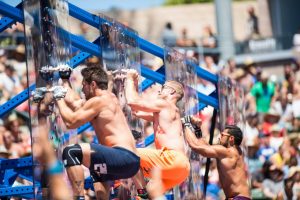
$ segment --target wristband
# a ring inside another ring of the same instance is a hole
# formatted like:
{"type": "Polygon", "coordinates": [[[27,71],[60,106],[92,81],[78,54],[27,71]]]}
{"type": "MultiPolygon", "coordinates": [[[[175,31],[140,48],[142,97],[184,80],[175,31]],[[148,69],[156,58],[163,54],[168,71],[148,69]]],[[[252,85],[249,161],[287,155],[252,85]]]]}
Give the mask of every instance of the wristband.
{"type": "Polygon", "coordinates": [[[166,197],[162,195],[163,196],[153,198],[153,200],[167,200],[167,198],[166,197]]]}
{"type": "Polygon", "coordinates": [[[57,160],[49,166],[47,167],[47,171],[48,175],[52,175],[61,174],[63,171],[63,166],[61,162],[62,161],[57,160]]]}
{"type": "Polygon", "coordinates": [[[194,127],[193,125],[194,131],[194,132],[197,138],[203,137],[202,136],[202,132],[200,128],[198,127],[194,127]]]}

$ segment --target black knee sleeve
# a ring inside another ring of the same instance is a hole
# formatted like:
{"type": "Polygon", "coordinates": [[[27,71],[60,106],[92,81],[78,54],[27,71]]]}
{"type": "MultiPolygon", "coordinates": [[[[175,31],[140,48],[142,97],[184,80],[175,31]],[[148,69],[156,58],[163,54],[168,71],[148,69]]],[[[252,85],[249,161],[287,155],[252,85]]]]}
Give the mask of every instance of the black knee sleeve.
{"type": "Polygon", "coordinates": [[[63,162],[65,167],[68,167],[77,165],[81,165],[83,156],[82,150],[80,145],[78,144],[74,144],[76,145],[71,145],[64,148],[62,155],[63,162]]]}

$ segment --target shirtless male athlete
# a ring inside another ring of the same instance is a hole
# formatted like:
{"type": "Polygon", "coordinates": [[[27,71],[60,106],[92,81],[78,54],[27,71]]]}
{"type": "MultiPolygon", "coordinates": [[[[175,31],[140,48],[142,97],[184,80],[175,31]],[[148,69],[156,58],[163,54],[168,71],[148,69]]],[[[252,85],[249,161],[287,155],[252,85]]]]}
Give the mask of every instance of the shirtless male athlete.
{"type": "Polygon", "coordinates": [[[109,199],[109,185],[107,181],[130,178],[136,174],[140,167],[140,159],[136,154],[135,142],[124,115],[120,107],[118,100],[115,95],[108,90],[108,80],[107,73],[99,66],[91,66],[83,69],[81,73],[83,77],[82,86],[82,90],[86,98],[85,102],[77,96],[75,92],[71,89],[70,84],[67,79],[63,79],[63,84],[64,88],[68,88],[67,92],[58,89],[53,91],[54,96],[62,118],[68,128],[73,129],[78,127],[90,121],[97,136],[99,144],[94,144],[84,143],[67,146],[63,151],[62,158],[68,174],[72,187],[75,199],[84,199],[84,172],[81,164],[89,168],[94,184],[97,199],[101,199],[105,200],[109,199]]]}
{"type": "MultiPolygon", "coordinates": [[[[219,177],[220,183],[223,189],[227,199],[240,200],[250,200],[249,186],[247,182],[246,168],[245,166],[244,159],[240,145],[243,138],[243,134],[240,128],[234,125],[227,125],[224,131],[220,133],[219,144],[217,145],[210,145],[202,138],[198,139],[192,131],[188,123],[185,123],[185,136],[187,141],[190,146],[195,152],[200,154],[205,157],[216,158],[217,162],[217,168],[219,173],[219,177]]],[[[190,123],[195,127],[200,128],[201,124],[201,120],[192,116],[190,123]]]]}
{"type": "Polygon", "coordinates": [[[138,148],[137,150],[141,160],[141,166],[144,176],[151,177],[151,171],[154,167],[158,167],[161,171],[161,176],[163,188],[163,192],[164,192],[183,182],[188,177],[190,169],[190,165],[188,157],[185,155],[184,146],[184,140],[181,120],[178,107],[175,104],[184,96],[183,85],[175,81],[167,81],[163,86],[159,94],[154,99],[146,99],[138,95],[137,90],[138,75],[137,71],[131,69],[127,71],[126,87],[125,87],[127,103],[135,113],[137,116],[149,121],[153,121],[155,140],[155,145],[156,149],[142,148],[138,148]]]}

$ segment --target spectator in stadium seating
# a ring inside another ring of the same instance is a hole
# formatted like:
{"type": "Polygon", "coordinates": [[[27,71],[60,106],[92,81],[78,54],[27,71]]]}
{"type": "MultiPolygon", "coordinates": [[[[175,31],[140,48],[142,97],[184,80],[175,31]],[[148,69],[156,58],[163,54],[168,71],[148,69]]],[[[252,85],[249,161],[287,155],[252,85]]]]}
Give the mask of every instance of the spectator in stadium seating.
{"type": "MultiPolygon", "coordinates": [[[[0,73],[0,87],[7,92],[8,92],[9,96],[8,98],[10,98],[19,93],[24,89],[21,86],[19,78],[15,73],[15,68],[12,66],[7,64],[6,63],[4,72],[0,73]]],[[[6,100],[8,100],[7,98],[6,100]]]]}
{"type": "Polygon", "coordinates": [[[260,143],[259,149],[257,153],[258,156],[261,162],[264,163],[264,162],[269,160],[272,155],[276,152],[276,150],[270,146],[270,133],[264,134],[265,133],[260,133],[259,138],[259,145],[260,143]]]}
{"type": "Polygon", "coordinates": [[[253,144],[257,142],[259,134],[258,125],[258,115],[256,114],[248,114],[248,116],[246,116],[246,121],[244,133],[244,137],[247,145],[248,142],[249,143],[253,144]]]}
{"type": "Polygon", "coordinates": [[[217,46],[217,38],[213,32],[211,27],[212,26],[208,25],[203,28],[203,33],[201,39],[201,45],[206,48],[216,48],[217,46]]]}
{"type": "Polygon", "coordinates": [[[283,143],[285,138],[283,137],[284,135],[284,131],[285,131],[280,125],[276,124],[275,124],[271,126],[270,131],[271,135],[270,140],[270,146],[274,148],[277,152],[280,148],[279,148],[283,143]]]}
{"type": "Polygon", "coordinates": [[[2,119],[0,119],[0,159],[3,158],[9,158],[10,154],[11,155],[7,150],[5,146],[5,142],[6,144],[4,137],[5,132],[7,131],[4,125],[4,123],[2,119]]]}
{"type": "Polygon", "coordinates": [[[233,79],[237,78],[234,76],[234,72],[238,69],[236,69],[236,63],[234,59],[232,58],[231,58],[227,60],[227,62],[221,72],[222,75],[233,79]]]}
{"type": "MultiPolygon", "coordinates": [[[[300,167],[298,166],[293,166],[289,169],[289,173],[287,178],[285,182],[287,182],[288,183],[284,185],[286,186],[285,187],[290,187],[287,189],[290,189],[290,196],[286,196],[288,197],[288,199],[296,200],[300,199],[300,167]],[[291,184],[289,186],[287,184],[291,184]]],[[[288,194],[287,191],[286,194],[288,194]]]]}
{"type": "Polygon", "coordinates": [[[10,154],[9,158],[18,158],[22,157],[24,153],[24,149],[22,147],[21,143],[14,142],[13,136],[12,135],[10,131],[5,131],[3,135],[4,143],[4,145],[6,149],[10,154]]]}
{"type": "Polygon", "coordinates": [[[300,26],[298,30],[294,35],[293,38],[293,46],[294,54],[296,58],[298,65],[300,65],[300,26]]]}
{"type": "Polygon", "coordinates": [[[162,33],[162,44],[165,46],[172,47],[176,46],[177,37],[174,31],[173,32],[173,27],[171,22],[167,22],[164,29],[162,33]]]}
{"type": "Polygon", "coordinates": [[[204,58],[203,63],[201,63],[201,67],[202,67],[208,71],[214,74],[217,74],[218,73],[220,69],[219,68],[215,62],[214,57],[211,55],[205,55],[204,58]]]}
{"type": "Polygon", "coordinates": [[[255,39],[259,38],[260,34],[259,27],[259,22],[258,18],[255,13],[254,7],[252,6],[250,6],[247,11],[249,16],[247,20],[247,25],[248,31],[247,38],[250,39],[255,39]]]}
{"type": "Polygon", "coordinates": [[[187,31],[186,27],[185,29],[184,27],[181,32],[182,34],[181,38],[178,38],[176,44],[179,47],[197,47],[197,46],[196,42],[192,39],[188,38],[187,31]]]}
{"type": "Polygon", "coordinates": [[[281,93],[281,94],[271,107],[279,114],[280,118],[278,123],[283,127],[288,128],[286,129],[291,129],[293,117],[292,98],[291,94],[281,93]]]}
{"type": "Polygon", "coordinates": [[[96,34],[91,31],[91,30],[88,24],[87,24],[83,22],[82,21],[79,25],[79,28],[81,32],[82,38],[83,36],[86,40],[91,42],[96,39],[96,34]]]}
{"type": "Polygon", "coordinates": [[[266,173],[267,173],[267,177],[263,182],[263,191],[264,195],[268,198],[275,199],[283,199],[284,195],[285,195],[284,188],[284,184],[283,177],[284,179],[284,174],[281,168],[279,168],[275,165],[271,165],[268,169],[266,173]]]}
{"type": "Polygon", "coordinates": [[[6,51],[4,49],[0,49],[0,73],[2,73],[3,72],[5,68],[5,64],[3,63],[6,63],[7,58],[6,51]]]}
{"type": "Polygon", "coordinates": [[[263,114],[268,112],[270,108],[272,100],[273,101],[274,101],[275,91],[275,85],[269,81],[268,80],[269,76],[266,72],[262,72],[261,79],[261,80],[254,84],[254,85],[251,89],[251,97],[250,101],[252,109],[250,110],[253,112],[258,112],[259,114],[263,114]]]}

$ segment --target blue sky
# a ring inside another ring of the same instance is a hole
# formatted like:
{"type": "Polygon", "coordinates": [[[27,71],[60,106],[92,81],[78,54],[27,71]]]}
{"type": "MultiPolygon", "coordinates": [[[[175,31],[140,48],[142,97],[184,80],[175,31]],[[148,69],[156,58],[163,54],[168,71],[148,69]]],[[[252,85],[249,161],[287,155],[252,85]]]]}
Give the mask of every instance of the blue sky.
{"type": "MultiPolygon", "coordinates": [[[[150,8],[148,7],[160,6],[165,1],[163,0],[69,0],[69,2],[85,10],[107,10],[111,8],[112,7],[114,7],[127,10],[137,9],[150,8]]],[[[0,0],[11,5],[16,5],[21,0],[0,0]]]]}

